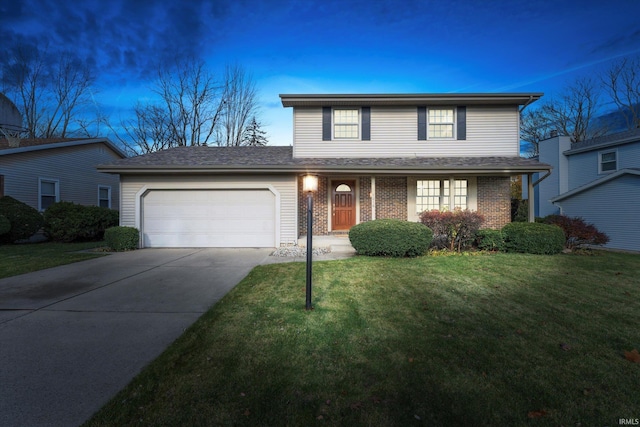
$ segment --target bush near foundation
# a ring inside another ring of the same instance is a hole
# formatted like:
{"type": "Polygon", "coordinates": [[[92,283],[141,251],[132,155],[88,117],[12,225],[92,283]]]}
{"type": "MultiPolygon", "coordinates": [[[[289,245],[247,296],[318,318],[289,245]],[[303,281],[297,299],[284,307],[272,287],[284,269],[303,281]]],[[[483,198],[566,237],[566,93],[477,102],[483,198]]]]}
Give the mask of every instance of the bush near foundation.
{"type": "Polygon", "coordinates": [[[477,232],[484,221],[484,217],[477,212],[457,208],[452,211],[447,210],[443,211],[436,210],[424,211],[420,216],[420,222],[433,231],[433,239],[432,246],[439,249],[446,248],[452,251],[456,250],[459,252],[473,242],[477,232]]]}
{"type": "Polygon", "coordinates": [[[106,229],[104,235],[105,244],[113,251],[120,251],[133,250],[138,248],[139,240],[139,232],[135,227],[118,226],[117,226],[106,229]]]}
{"type": "Polygon", "coordinates": [[[95,206],[88,206],[62,201],[53,204],[47,208],[44,214],[44,229],[45,233],[52,241],[63,242],[102,240],[106,229],[117,225],[119,221],[119,212],[111,209],[95,206]]]}
{"type": "Polygon", "coordinates": [[[0,236],[1,236],[8,233],[11,229],[11,224],[9,220],[8,220],[6,216],[0,214],[0,236]]]}
{"type": "Polygon", "coordinates": [[[564,249],[565,239],[564,233],[561,228],[555,225],[538,223],[516,222],[505,225],[502,229],[505,242],[505,250],[508,252],[516,252],[534,254],[555,254],[560,253],[564,249]]]}
{"type": "Polygon", "coordinates": [[[349,230],[349,238],[352,245],[358,254],[372,256],[403,257],[414,257],[422,255],[426,252],[431,242],[433,234],[431,230],[422,224],[418,223],[393,219],[379,219],[355,225],[349,230]]]}
{"type": "Polygon", "coordinates": [[[476,234],[476,241],[478,249],[488,251],[503,251],[505,246],[504,237],[502,230],[489,229],[480,229],[476,234]]]}
{"type": "Polygon", "coordinates": [[[599,231],[593,224],[589,224],[583,219],[578,217],[572,218],[562,215],[550,215],[542,218],[542,223],[557,225],[563,230],[565,237],[565,248],[572,250],[587,245],[603,245],[609,242],[609,237],[604,233],[599,231]]]}
{"type": "Polygon", "coordinates": [[[43,221],[42,215],[34,208],[9,196],[5,196],[0,199],[0,213],[10,222],[10,230],[0,236],[0,243],[12,243],[18,240],[28,239],[36,233],[42,227],[43,221]]]}

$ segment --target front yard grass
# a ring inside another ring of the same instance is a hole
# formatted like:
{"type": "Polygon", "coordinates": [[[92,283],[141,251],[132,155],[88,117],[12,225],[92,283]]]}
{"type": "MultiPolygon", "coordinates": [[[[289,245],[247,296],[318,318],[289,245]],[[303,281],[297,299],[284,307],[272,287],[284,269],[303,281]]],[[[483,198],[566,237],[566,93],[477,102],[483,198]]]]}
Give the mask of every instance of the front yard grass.
{"type": "Polygon", "coordinates": [[[87,249],[95,248],[104,244],[102,242],[66,243],[58,243],[46,242],[42,243],[7,245],[0,245],[0,278],[8,277],[66,264],[98,257],[105,255],[98,253],[83,253],[77,252],[87,249]]]}
{"type": "Polygon", "coordinates": [[[592,426],[617,425],[620,418],[640,418],[640,364],[626,359],[624,353],[640,347],[640,255],[599,252],[591,256],[568,255],[546,256],[508,254],[387,259],[358,257],[346,260],[314,263],[314,311],[305,311],[305,263],[274,264],[258,267],[89,421],[87,425],[229,425],[266,426],[359,425],[390,426],[428,425],[557,426],[592,426]]]}

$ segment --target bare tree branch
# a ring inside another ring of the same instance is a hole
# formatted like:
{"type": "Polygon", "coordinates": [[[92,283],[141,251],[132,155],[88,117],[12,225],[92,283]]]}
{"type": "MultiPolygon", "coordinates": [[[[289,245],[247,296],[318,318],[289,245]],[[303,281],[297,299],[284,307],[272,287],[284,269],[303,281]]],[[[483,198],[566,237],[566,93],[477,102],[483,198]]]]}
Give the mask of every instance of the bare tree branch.
{"type": "Polygon", "coordinates": [[[606,91],[623,115],[628,129],[632,129],[640,127],[640,56],[633,58],[624,58],[613,65],[601,78],[602,83],[606,91]]]}

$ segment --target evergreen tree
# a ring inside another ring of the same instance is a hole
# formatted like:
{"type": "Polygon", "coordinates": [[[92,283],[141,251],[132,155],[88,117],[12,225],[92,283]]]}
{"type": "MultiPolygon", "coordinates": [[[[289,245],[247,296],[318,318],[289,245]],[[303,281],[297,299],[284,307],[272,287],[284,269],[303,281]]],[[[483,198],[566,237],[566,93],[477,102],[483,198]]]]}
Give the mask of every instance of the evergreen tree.
{"type": "Polygon", "coordinates": [[[249,146],[264,146],[268,144],[268,141],[266,137],[266,132],[261,129],[261,125],[257,120],[255,116],[253,116],[249,124],[244,131],[242,141],[242,145],[249,146]]]}

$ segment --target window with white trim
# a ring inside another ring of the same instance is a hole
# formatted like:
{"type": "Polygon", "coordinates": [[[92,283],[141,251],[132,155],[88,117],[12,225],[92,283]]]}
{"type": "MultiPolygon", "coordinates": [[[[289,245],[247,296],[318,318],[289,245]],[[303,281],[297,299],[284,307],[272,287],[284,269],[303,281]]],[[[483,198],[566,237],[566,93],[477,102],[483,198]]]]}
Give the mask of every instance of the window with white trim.
{"type": "Polygon", "coordinates": [[[107,208],[111,208],[111,187],[109,186],[99,186],[98,189],[98,206],[107,208]]]}
{"type": "Polygon", "coordinates": [[[334,139],[358,139],[359,137],[360,118],[359,109],[334,109],[333,113],[334,139]]]}
{"type": "Polygon", "coordinates": [[[54,203],[59,202],[59,180],[53,179],[39,178],[39,210],[42,211],[47,210],[45,209],[54,203]]]}
{"type": "Polygon", "coordinates": [[[599,155],[599,173],[606,173],[615,172],[617,169],[617,154],[615,150],[614,151],[600,152],[599,155]]]}
{"type": "Polygon", "coordinates": [[[454,116],[454,108],[428,108],[428,139],[450,139],[454,138],[454,123],[455,125],[454,116]]]}
{"type": "Polygon", "coordinates": [[[417,180],[416,207],[416,212],[420,213],[424,211],[435,210],[451,210],[458,208],[465,210],[468,206],[468,180],[446,179],[444,180],[417,180]]]}

